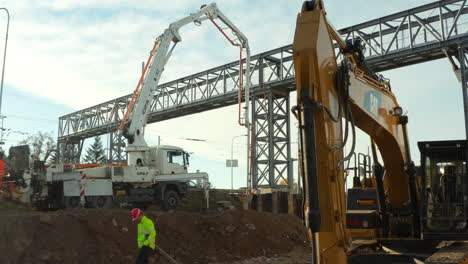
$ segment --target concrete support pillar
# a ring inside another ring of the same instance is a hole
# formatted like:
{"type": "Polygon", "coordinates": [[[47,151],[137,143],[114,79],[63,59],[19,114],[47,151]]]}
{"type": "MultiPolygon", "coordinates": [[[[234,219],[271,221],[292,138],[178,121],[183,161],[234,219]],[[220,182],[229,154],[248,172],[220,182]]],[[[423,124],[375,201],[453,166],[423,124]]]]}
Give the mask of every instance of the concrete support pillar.
{"type": "Polygon", "coordinates": [[[274,214],[278,214],[279,212],[279,192],[275,191],[276,192],[272,192],[272,213],[274,214]]]}
{"type": "Polygon", "coordinates": [[[242,205],[244,210],[249,210],[249,200],[247,196],[245,196],[242,200],[242,205]]]}
{"type": "Polygon", "coordinates": [[[296,207],[295,209],[296,205],[295,207],[296,203],[296,200],[294,194],[290,193],[288,195],[288,214],[293,215],[295,215],[296,207]]]}
{"type": "Polygon", "coordinates": [[[257,200],[256,198],[257,204],[257,210],[258,212],[262,212],[263,210],[263,197],[260,193],[258,196],[257,194],[257,200]]]}

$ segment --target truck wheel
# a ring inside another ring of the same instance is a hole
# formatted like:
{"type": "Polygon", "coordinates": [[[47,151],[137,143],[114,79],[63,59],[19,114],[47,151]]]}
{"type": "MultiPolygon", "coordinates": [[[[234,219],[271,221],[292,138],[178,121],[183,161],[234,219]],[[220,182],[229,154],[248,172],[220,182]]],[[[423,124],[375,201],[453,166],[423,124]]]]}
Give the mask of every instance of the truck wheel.
{"type": "Polygon", "coordinates": [[[180,199],[178,194],[176,191],[170,190],[165,192],[164,197],[163,205],[163,209],[167,211],[169,210],[173,210],[177,208],[179,204],[180,199]]]}
{"type": "Polygon", "coordinates": [[[64,199],[64,203],[65,209],[75,209],[80,208],[80,197],[78,196],[65,196],[64,199]]]}
{"type": "Polygon", "coordinates": [[[90,202],[91,207],[97,209],[111,209],[112,207],[112,196],[93,196],[90,202]]]}

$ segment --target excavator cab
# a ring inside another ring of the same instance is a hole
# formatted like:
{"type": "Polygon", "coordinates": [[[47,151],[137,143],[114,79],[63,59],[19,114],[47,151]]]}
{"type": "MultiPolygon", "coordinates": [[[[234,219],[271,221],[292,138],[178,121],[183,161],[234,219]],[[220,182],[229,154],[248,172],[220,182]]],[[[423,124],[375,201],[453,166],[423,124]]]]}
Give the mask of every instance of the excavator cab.
{"type": "MultiPolygon", "coordinates": [[[[418,142],[421,157],[420,166],[415,178],[419,201],[421,237],[430,240],[468,240],[468,180],[466,159],[468,148],[467,140],[452,140],[448,141],[430,141],[418,142]]],[[[352,159],[356,165],[348,168],[350,174],[354,174],[353,181],[353,187],[347,190],[347,210],[346,217],[348,230],[353,238],[373,238],[378,236],[382,224],[378,216],[379,207],[377,201],[377,190],[372,181],[374,178],[369,169],[371,160],[362,154],[358,154],[358,160],[355,155],[352,159]]]]}
{"type": "Polygon", "coordinates": [[[421,208],[421,224],[423,237],[427,239],[460,240],[464,240],[468,239],[468,184],[466,159],[467,155],[467,140],[452,140],[450,141],[437,141],[417,142],[421,153],[421,191],[422,195],[421,208]]]}

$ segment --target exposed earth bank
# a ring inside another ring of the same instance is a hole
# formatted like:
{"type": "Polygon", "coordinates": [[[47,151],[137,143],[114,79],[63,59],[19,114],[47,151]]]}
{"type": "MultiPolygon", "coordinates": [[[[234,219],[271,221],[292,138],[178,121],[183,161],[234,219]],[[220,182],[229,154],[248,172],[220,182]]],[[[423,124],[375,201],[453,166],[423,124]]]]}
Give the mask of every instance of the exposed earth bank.
{"type": "MultiPolygon", "coordinates": [[[[147,212],[148,216],[155,221],[157,232],[157,244],[180,263],[299,263],[306,258],[308,250],[307,233],[299,218],[289,215],[275,215],[235,209],[211,214],[204,214],[180,211],[168,212],[147,212]]],[[[105,211],[87,210],[48,212],[46,213],[29,210],[1,210],[0,215],[0,263],[133,263],[137,253],[136,240],[136,224],[130,221],[129,213],[125,210],[109,210],[105,211]]],[[[158,253],[157,263],[170,263],[158,253]]]]}

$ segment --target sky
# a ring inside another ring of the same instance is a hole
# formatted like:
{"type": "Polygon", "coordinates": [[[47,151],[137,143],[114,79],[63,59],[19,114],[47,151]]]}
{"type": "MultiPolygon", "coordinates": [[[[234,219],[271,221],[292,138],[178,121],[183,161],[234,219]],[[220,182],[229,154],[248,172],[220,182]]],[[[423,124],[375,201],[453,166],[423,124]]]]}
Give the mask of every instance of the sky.
{"type": "MultiPolygon", "coordinates": [[[[5,73],[3,97],[1,113],[6,116],[4,126],[10,131],[5,140],[6,148],[39,131],[51,133],[56,138],[59,117],[133,92],[141,72],[141,62],[146,60],[155,38],[172,22],[198,9],[204,2],[185,0],[166,1],[162,4],[148,0],[135,1],[85,0],[80,1],[64,0],[9,0],[0,2],[1,6],[8,8],[11,15],[5,73]]],[[[409,115],[409,131],[413,161],[420,163],[416,142],[426,140],[465,139],[461,86],[445,59],[384,72],[383,74],[391,80],[392,88],[403,108],[409,115]]],[[[208,171],[213,185],[219,188],[230,188],[230,170],[225,167],[225,160],[230,158],[232,138],[246,133],[237,123],[237,108],[233,106],[212,111],[152,124],[146,128],[146,139],[151,144],[156,144],[159,135],[163,144],[180,146],[193,153],[190,170],[208,171]],[[184,138],[196,138],[206,140],[202,142],[188,141],[184,138]]],[[[252,55],[292,43],[297,15],[303,2],[296,0],[257,1],[238,0],[234,1],[220,0],[217,5],[249,39],[252,55]]],[[[211,24],[204,23],[199,27],[189,24],[181,30],[182,41],[176,48],[161,79],[162,83],[236,60],[239,51],[227,43],[211,24]]],[[[350,1],[324,0],[329,21],[338,29],[431,2],[426,0],[401,0],[387,1],[359,0],[350,1]]],[[[233,157],[239,159],[240,167],[234,169],[234,187],[245,186],[246,177],[245,158],[245,138],[239,137],[234,139],[233,157]]],[[[358,134],[358,151],[367,152],[369,138],[362,134],[358,134]]],[[[0,52],[5,47],[1,38],[5,32],[3,26],[0,30],[0,52]]],[[[0,12],[0,25],[6,25],[6,17],[0,12]]],[[[297,157],[297,148],[293,143],[292,158],[297,157]]],[[[291,120],[293,130],[291,134],[295,135],[295,120],[291,120]]],[[[298,142],[295,136],[290,141],[298,142]]]]}

